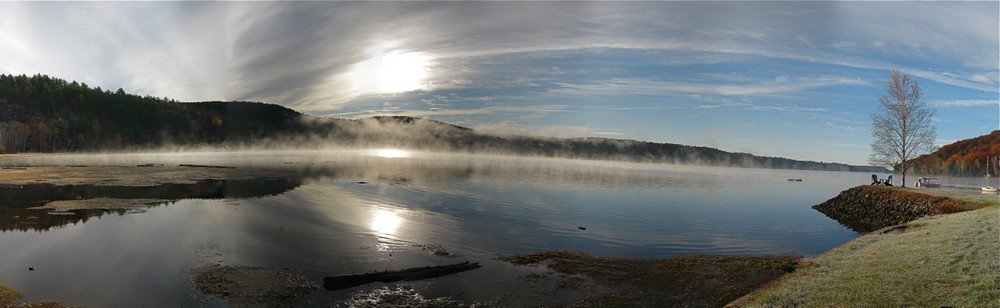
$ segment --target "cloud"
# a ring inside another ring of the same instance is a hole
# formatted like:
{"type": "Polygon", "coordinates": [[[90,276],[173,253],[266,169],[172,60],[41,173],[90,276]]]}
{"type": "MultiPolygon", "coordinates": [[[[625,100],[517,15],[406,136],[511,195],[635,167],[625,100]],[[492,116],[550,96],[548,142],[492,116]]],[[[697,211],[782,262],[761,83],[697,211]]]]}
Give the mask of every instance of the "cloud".
{"type": "Polygon", "coordinates": [[[858,148],[867,148],[871,146],[868,144],[844,143],[836,142],[800,142],[795,144],[797,145],[815,147],[819,146],[820,147],[837,147],[858,148]]]}
{"type": "Polygon", "coordinates": [[[618,93],[657,95],[674,92],[708,95],[774,95],[834,85],[865,85],[859,78],[808,76],[796,72],[746,82],[717,80],[713,83],[693,81],[691,72],[678,72],[679,79],[668,80],[624,74],[602,75],[597,79],[581,80],[599,72],[639,66],[602,57],[601,49],[658,52],[644,59],[650,64],[672,66],[740,64],[747,59],[793,60],[849,68],[883,71],[893,67],[912,75],[954,86],[997,93],[998,37],[996,3],[749,2],[745,3],[652,2],[607,3],[603,2],[476,2],[472,3],[366,2],[158,2],[148,3],[0,3],[0,71],[7,73],[45,73],[107,87],[125,87],[127,91],[188,100],[234,99],[273,102],[305,111],[326,112],[368,103],[370,97],[353,94],[345,74],[354,65],[385,51],[424,53],[433,63],[423,94],[433,95],[445,91],[502,91],[562,86],[556,90],[596,93],[599,86],[618,93]],[[585,67],[540,67],[535,65],[585,51],[585,67]]]}
{"type": "Polygon", "coordinates": [[[522,117],[528,115],[529,118],[533,114],[545,114],[557,112],[573,112],[568,110],[566,105],[534,105],[532,106],[494,106],[471,109],[448,109],[426,110],[408,110],[399,114],[402,115],[417,117],[444,116],[467,115],[482,115],[484,114],[497,115],[505,113],[515,113],[522,117]]]}
{"type": "Polygon", "coordinates": [[[351,117],[356,118],[387,115],[400,116],[422,117],[426,118],[448,116],[489,115],[505,115],[508,117],[535,118],[545,114],[558,112],[563,113],[572,111],[568,110],[566,105],[533,105],[531,106],[494,106],[466,109],[451,108],[447,109],[439,108],[431,108],[426,110],[402,109],[397,108],[393,109],[363,110],[340,113],[326,114],[323,116],[334,117],[351,117]]]}
{"type": "Polygon", "coordinates": [[[1000,100],[939,100],[932,102],[932,104],[939,107],[964,107],[987,106],[1000,106],[1000,100]]]}
{"type": "Polygon", "coordinates": [[[625,134],[617,131],[608,131],[604,129],[596,129],[585,126],[557,125],[538,125],[522,124],[511,121],[504,121],[493,123],[480,123],[467,125],[478,132],[498,135],[503,136],[540,136],[564,138],[585,137],[603,136],[604,137],[618,137],[625,134]]]}
{"type": "Polygon", "coordinates": [[[861,133],[869,129],[863,125],[865,124],[857,123],[847,123],[847,121],[842,121],[826,120],[819,123],[822,125],[831,128],[835,132],[855,134],[861,133]]]}
{"type": "Polygon", "coordinates": [[[831,110],[827,108],[811,107],[802,107],[795,105],[768,105],[757,103],[750,99],[746,98],[741,98],[736,100],[725,97],[720,97],[713,95],[708,95],[693,94],[685,96],[696,101],[709,103],[711,104],[683,104],[675,105],[672,109],[685,109],[708,110],[723,109],[723,108],[739,110],[764,111],[770,111],[788,113],[800,113],[804,112],[817,113],[825,113],[831,110]]]}
{"type": "Polygon", "coordinates": [[[802,77],[790,78],[784,75],[773,79],[764,79],[749,77],[719,76],[711,76],[713,80],[697,81],[680,81],[658,80],[643,78],[615,78],[608,80],[599,80],[586,83],[556,83],[560,87],[547,91],[549,95],[553,94],[575,96],[598,95],[647,95],[652,96],[685,95],[703,97],[714,95],[733,96],[769,96],[799,92],[810,89],[841,85],[867,85],[867,82],[859,78],[840,77],[834,76],[802,77]]]}

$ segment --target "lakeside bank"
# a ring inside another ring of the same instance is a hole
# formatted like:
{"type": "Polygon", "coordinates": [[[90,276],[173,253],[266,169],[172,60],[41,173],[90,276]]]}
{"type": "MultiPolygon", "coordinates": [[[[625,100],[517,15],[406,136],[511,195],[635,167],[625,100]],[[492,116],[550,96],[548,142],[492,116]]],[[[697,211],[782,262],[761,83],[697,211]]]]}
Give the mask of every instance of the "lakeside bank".
{"type": "Polygon", "coordinates": [[[727,307],[842,306],[907,306],[1000,307],[1000,203],[1000,196],[941,190],[867,187],[852,189],[837,197],[843,200],[831,202],[842,204],[826,206],[856,209],[851,219],[860,218],[861,206],[870,205],[882,213],[868,218],[866,223],[886,223],[905,215],[927,210],[931,215],[878,229],[816,257],[801,259],[795,271],[732,303],[727,307]],[[968,211],[944,214],[952,205],[960,209],[979,208],[968,211]],[[852,198],[856,203],[841,202],[852,198]],[[894,204],[895,210],[884,206],[894,204]]]}
{"type": "Polygon", "coordinates": [[[820,204],[813,206],[814,209],[860,233],[868,233],[879,229],[912,221],[925,216],[947,214],[968,211],[983,207],[990,202],[990,196],[996,199],[996,195],[975,195],[979,191],[966,191],[935,189],[912,189],[893,187],[862,185],[847,189],[836,196],[820,204]]]}

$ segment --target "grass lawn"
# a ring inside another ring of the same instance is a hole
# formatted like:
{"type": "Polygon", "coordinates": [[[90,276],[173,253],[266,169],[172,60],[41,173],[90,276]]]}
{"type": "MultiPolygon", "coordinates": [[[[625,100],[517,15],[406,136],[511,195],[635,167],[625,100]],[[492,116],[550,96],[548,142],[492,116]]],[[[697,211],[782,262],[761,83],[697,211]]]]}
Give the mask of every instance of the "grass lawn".
{"type": "Polygon", "coordinates": [[[900,226],[882,229],[858,238],[817,257],[801,259],[797,270],[777,280],[757,293],[734,303],[733,306],[755,307],[824,306],[846,306],[1000,307],[1000,207],[997,195],[983,195],[904,189],[902,190],[943,195],[989,206],[981,209],[958,213],[925,217],[900,226]]]}

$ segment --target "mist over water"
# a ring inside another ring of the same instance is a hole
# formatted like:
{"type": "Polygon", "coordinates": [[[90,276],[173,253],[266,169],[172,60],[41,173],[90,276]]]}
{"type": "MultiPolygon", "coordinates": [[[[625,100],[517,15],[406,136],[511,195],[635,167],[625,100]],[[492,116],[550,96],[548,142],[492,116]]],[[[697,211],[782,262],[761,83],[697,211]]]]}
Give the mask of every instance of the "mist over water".
{"type": "MultiPolygon", "coordinates": [[[[175,201],[135,214],[109,213],[39,231],[11,229],[0,234],[3,282],[26,294],[26,300],[55,299],[86,306],[190,305],[198,293],[192,289],[187,270],[206,264],[245,265],[294,269],[316,282],[328,275],[453,263],[466,260],[483,263],[485,268],[460,275],[410,283],[425,296],[455,296],[456,290],[465,290],[460,300],[488,300],[500,295],[490,291],[511,288],[486,277],[513,277],[518,271],[495,257],[549,250],[578,250],[602,256],[647,258],[695,254],[752,255],[818,255],[859,235],[810,208],[849,187],[868,183],[871,174],[689,166],[418,152],[367,149],[346,151],[319,150],[311,151],[143,153],[92,155],[71,154],[3,156],[1,166],[134,166],[142,164],[195,164],[282,171],[295,180],[274,182],[275,187],[262,191],[258,185],[211,184],[220,188],[209,197],[186,194],[151,196],[175,201]],[[118,295],[123,290],[151,293],[152,299],[118,295]],[[428,253],[430,246],[445,249],[452,257],[428,253]],[[80,281],[107,281],[99,289],[80,281]],[[26,271],[27,266],[38,266],[39,271],[26,271]]],[[[328,291],[320,289],[309,298],[320,303],[346,298],[352,290],[328,291]]],[[[372,289],[384,283],[359,288],[372,289]]]]}

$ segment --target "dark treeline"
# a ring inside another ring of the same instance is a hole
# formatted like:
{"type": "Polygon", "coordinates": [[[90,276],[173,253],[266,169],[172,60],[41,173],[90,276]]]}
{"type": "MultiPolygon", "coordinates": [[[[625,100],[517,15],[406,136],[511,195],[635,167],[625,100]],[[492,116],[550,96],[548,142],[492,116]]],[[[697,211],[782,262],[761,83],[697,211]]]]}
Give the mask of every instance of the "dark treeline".
{"type": "Polygon", "coordinates": [[[312,117],[281,106],[254,102],[212,102],[182,103],[170,99],[128,94],[122,89],[112,91],[42,75],[28,76],[0,75],[0,153],[31,152],[85,152],[89,151],[153,149],[176,146],[192,146],[241,147],[245,146],[313,148],[348,147],[397,147],[415,150],[508,154],[626,161],[788,169],[876,172],[885,172],[884,168],[795,160],[727,152],[712,148],[605,138],[572,138],[568,139],[524,136],[500,136],[477,133],[470,129],[435,121],[409,117],[375,117],[363,119],[332,119],[312,117]]]}
{"type": "Polygon", "coordinates": [[[914,159],[913,170],[919,174],[928,175],[974,176],[983,176],[988,172],[994,176],[1000,173],[1000,166],[997,166],[1000,154],[1000,129],[989,134],[970,139],[962,140],[943,146],[933,153],[927,154],[914,159]],[[987,161],[989,161],[989,170],[987,170],[987,161]]]}
{"type": "Polygon", "coordinates": [[[304,129],[297,125],[299,113],[279,106],[245,102],[210,102],[186,104],[163,98],[127,94],[121,89],[114,91],[92,88],[84,83],[71,82],[43,75],[27,76],[0,75],[0,150],[6,153],[23,152],[47,152],[119,149],[137,146],[155,146],[167,144],[185,145],[207,143],[212,144],[230,140],[246,140],[268,136],[276,132],[292,132],[304,129]]]}

